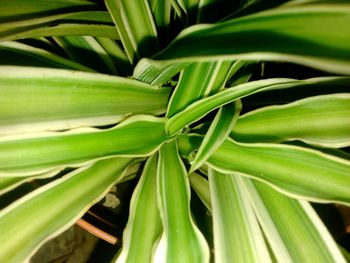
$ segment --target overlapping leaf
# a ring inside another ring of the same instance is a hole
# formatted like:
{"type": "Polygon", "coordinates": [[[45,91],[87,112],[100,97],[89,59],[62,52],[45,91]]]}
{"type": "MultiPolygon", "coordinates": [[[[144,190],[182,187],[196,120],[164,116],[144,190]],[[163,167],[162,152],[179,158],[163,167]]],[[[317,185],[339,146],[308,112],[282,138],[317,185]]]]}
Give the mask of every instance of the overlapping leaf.
{"type": "Polygon", "coordinates": [[[180,78],[173,94],[169,103],[167,113],[170,117],[182,110],[187,106],[201,98],[205,97],[223,87],[227,78],[230,69],[231,63],[227,62],[219,61],[220,62],[195,63],[188,66],[182,71],[180,78]]]}
{"type": "Polygon", "coordinates": [[[225,173],[239,172],[266,182],[275,187],[284,193],[312,200],[327,202],[338,202],[350,205],[350,162],[346,160],[329,155],[313,150],[301,147],[287,145],[269,144],[239,144],[231,140],[226,140],[222,145],[208,160],[209,165],[225,173]]]}
{"type": "Polygon", "coordinates": [[[194,172],[189,175],[189,180],[193,189],[197,194],[200,199],[209,211],[213,210],[212,209],[210,195],[209,188],[209,184],[207,180],[196,172],[194,172]]]}
{"type": "Polygon", "coordinates": [[[266,262],[272,262],[260,228],[252,207],[243,188],[238,184],[238,180],[234,176],[222,174],[209,169],[209,174],[210,196],[211,194],[214,234],[215,262],[266,262]]]}
{"type": "Polygon", "coordinates": [[[350,145],[350,93],[345,94],[336,94],[310,97],[288,104],[280,106],[272,106],[258,109],[240,117],[232,133],[231,134],[233,138],[247,142],[278,142],[297,139],[309,143],[329,147],[345,147],[350,145]]]}
{"type": "Polygon", "coordinates": [[[86,66],[70,60],[66,58],[60,56],[54,53],[43,49],[30,46],[25,44],[12,41],[4,41],[0,43],[0,65],[8,65],[11,60],[11,65],[38,67],[61,68],[71,69],[90,72],[95,71],[87,66],[86,66]]]}
{"type": "Polygon", "coordinates": [[[26,138],[16,137],[5,137],[0,140],[0,176],[20,176],[37,174],[45,171],[49,171],[58,167],[79,165],[94,160],[114,156],[128,156],[139,157],[151,155],[155,151],[169,138],[164,135],[164,119],[143,115],[137,115],[110,129],[104,130],[91,129],[87,130],[86,129],[63,133],[47,133],[39,134],[33,137],[26,138]],[[146,138],[143,134],[147,134],[146,138]]]}
{"type": "Polygon", "coordinates": [[[117,263],[132,262],[152,262],[153,254],[153,248],[162,231],[162,227],[157,202],[157,176],[156,172],[157,168],[157,155],[154,155],[148,159],[140,179],[131,199],[130,210],[128,223],[123,234],[123,242],[122,249],[116,260],[117,263]]]}
{"type": "Polygon", "coordinates": [[[137,62],[142,57],[147,57],[152,55],[158,51],[157,31],[153,19],[150,7],[147,0],[134,1],[120,0],[106,0],[106,5],[112,17],[118,31],[121,40],[131,63],[137,62]]]}
{"type": "Polygon", "coordinates": [[[201,145],[199,148],[193,161],[191,164],[190,172],[198,169],[211,155],[224,141],[228,136],[236,122],[238,118],[242,106],[240,100],[233,103],[226,105],[219,109],[205,136],[201,145]]]}
{"type": "Polygon", "coordinates": [[[264,232],[278,262],[346,262],[339,250],[336,243],[316,213],[308,202],[292,199],[277,192],[270,187],[260,182],[251,180],[247,178],[240,178],[241,184],[249,195],[260,224],[264,232]]]}
{"type": "Polygon", "coordinates": [[[244,17],[230,20],[212,25],[198,25],[186,29],[164,50],[151,60],[146,59],[135,69],[134,76],[139,79],[155,77],[168,65],[187,62],[215,60],[221,58],[232,59],[290,61],[332,72],[350,74],[349,58],[350,50],[348,43],[350,39],[350,30],[347,26],[350,22],[350,7],[348,3],[329,3],[325,5],[317,2],[307,5],[292,5],[282,8],[278,8],[244,17]],[[148,70],[144,72],[146,63],[148,70]]]}
{"type": "Polygon", "coordinates": [[[188,179],[186,176],[186,170],[178,154],[177,149],[176,142],[171,142],[162,146],[159,153],[158,170],[158,178],[159,204],[164,231],[162,237],[157,246],[155,254],[155,262],[209,262],[209,248],[204,238],[194,223],[190,211],[190,192],[188,179]]]}
{"type": "Polygon", "coordinates": [[[198,120],[217,108],[224,105],[241,98],[260,91],[266,90],[283,88],[287,88],[294,85],[299,82],[291,79],[268,79],[266,80],[262,80],[251,82],[246,83],[238,85],[233,88],[227,89],[206,98],[197,101],[193,103],[177,114],[170,118],[166,125],[166,133],[170,135],[175,134],[188,125],[198,120]]]}
{"type": "Polygon", "coordinates": [[[113,75],[117,75],[117,71],[111,58],[109,55],[99,43],[95,38],[88,36],[64,36],[60,37],[56,37],[55,39],[57,43],[61,46],[68,55],[70,59],[84,65],[86,65],[94,69],[99,72],[112,74],[113,75]]]}
{"type": "Polygon", "coordinates": [[[0,261],[11,263],[23,262],[46,240],[62,232],[74,223],[77,219],[83,215],[86,210],[104,196],[111,186],[120,180],[126,167],[131,163],[131,159],[116,158],[101,161],[90,167],[85,167],[77,170],[30,193],[0,212],[0,239],[2,246],[0,253],[0,261]]]}
{"type": "Polygon", "coordinates": [[[160,88],[130,79],[114,77],[100,74],[89,74],[64,70],[20,67],[0,67],[0,113],[0,134],[12,134],[18,132],[60,130],[85,126],[96,126],[116,123],[126,116],[132,114],[147,113],[156,115],[165,112],[167,102],[170,92],[169,88],[160,88]]]}
{"type": "MultiPolygon", "coordinates": [[[[224,173],[231,173],[238,172],[243,175],[253,177],[269,184],[285,194],[318,202],[334,202],[343,203],[349,206],[350,195],[348,190],[350,185],[350,161],[315,150],[303,147],[297,146],[278,144],[246,144],[238,143],[228,139],[215,151],[207,161],[208,165],[224,173]]],[[[189,155],[198,148],[202,140],[202,136],[194,135],[181,135],[178,140],[181,155],[188,158],[189,155]]]]}
{"type": "MultiPolygon", "coordinates": [[[[298,80],[282,78],[278,78],[266,79],[244,83],[222,91],[193,103],[177,114],[170,118],[166,125],[166,132],[169,134],[174,134],[178,132],[187,125],[188,125],[200,119],[210,112],[219,107],[241,98],[243,98],[256,93],[264,91],[292,88],[300,86],[316,86],[331,82],[332,80],[337,81],[337,77],[333,78],[326,78],[319,78],[302,80],[298,80]]],[[[342,85],[348,85],[345,81],[342,85]]]]}
{"type": "Polygon", "coordinates": [[[0,39],[5,40],[9,40],[32,37],[60,35],[81,35],[104,36],[114,38],[118,38],[117,32],[113,27],[113,23],[108,13],[101,10],[101,6],[90,1],[59,1],[47,3],[47,1],[40,1],[27,0],[12,1],[2,0],[3,7],[0,12],[0,39]],[[100,27],[100,30],[92,30],[100,27]]]}

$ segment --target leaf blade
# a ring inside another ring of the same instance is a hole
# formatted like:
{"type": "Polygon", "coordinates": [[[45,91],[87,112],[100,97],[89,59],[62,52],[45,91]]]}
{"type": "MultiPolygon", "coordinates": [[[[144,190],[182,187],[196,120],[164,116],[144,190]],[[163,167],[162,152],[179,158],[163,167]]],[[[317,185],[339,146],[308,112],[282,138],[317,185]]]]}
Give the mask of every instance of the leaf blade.
{"type": "Polygon", "coordinates": [[[305,142],[321,146],[338,148],[350,146],[350,121],[348,116],[350,116],[350,94],[342,93],[344,94],[335,94],[311,97],[280,106],[270,106],[259,109],[244,115],[240,117],[231,135],[237,140],[247,142],[278,142],[298,139],[305,142]]]}
{"type": "Polygon", "coordinates": [[[124,230],[123,235],[123,243],[121,252],[115,262],[119,263],[124,262],[151,262],[153,255],[153,247],[162,232],[162,227],[157,202],[157,184],[156,179],[157,159],[157,155],[152,155],[147,161],[139,182],[134,191],[131,200],[129,217],[127,225],[124,230]]]}
{"type": "Polygon", "coordinates": [[[160,88],[133,80],[100,74],[89,74],[65,70],[19,67],[5,67],[1,67],[0,77],[1,81],[0,88],[2,95],[0,99],[0,134],[11,134],[19,132],[27,132],[51,130],[61,130],[86,126],[98,126],[116,123],[130,114],[152,114],[157,115],[164,112],[170,92],[169,88],[160,88]]]}
{"type": "Polygon", "coordinates": [[[307,262],[311,261],[326,262],[346,262],[340,252],[335,241],[333,239],[325,226],[311,206],[308,202],[299,200],[294,200],[279,193],[263,183],[246,178],[240,177],[241,181],[250,197],[257,215],[268,240],[277,259],[282,262],[307,262]],[[303,242],[299,242],[302,238],[303,242]]]}
{"type": "Polygon", "coordinates": [[[240,101],[236,101],[235,103],[229,104],[224,106],[220,108],[209,128],[208,131],[204,137],[203,141],[197,152],[193,161],[191,164],[190,173],[194,171],[204,164],[206,161],[215,150],[220,147],[220,146],[228,136],[230,132],[234,126],[237,120],[241,110],[242,106],[240,101]]]}
{"type": "Polygon", "coordinates": [[[209,168],[209,178],[210,192],[212,203],[212,207],[214,234],[215,262],[272,262],[269,255],[263,236],[252,208],[244,192],[240,186],[235,176],[222,174],[209,168]]]}
{"type": "Polygon", "coordinates": [[[191,216],[189,204],[190,198],[189,186],[185,168],[177,152],[177,147],[174,141],[168,144],[164,144],[160,150],[159,154],[158,169],[158,186],[159,204],[164,231],[161,239],[157,247],[155,257],[156,261],[178,262],[179,260],[183,262],[209,262],[209,248],[203,236],[195,225],[191,216]]]}
{"type": "Polygon", "coordinates": [[[147,116],[137,115],[112,128],[107,130],[100,130],[94,129],[61,133],[45,133],[32,137],[22,138],[16,137],[0,139],[0,168],[1,176],[26,176],[43,172],[61,167],[72,166],[79,166],[97,159],[109,158],[113,156],[134,157],[141,157],[150,155],[158,149],[170,137],[166,137],[163,132],[164,126],[164,120],[159,118],[147,116]],[[145,139],[144,133],[149,134],[145,139]]]}
{"type": "Polygon", "coordinates": [[[105,160],[100,162],[89,168],[83,168],[32,192],[0,212],[0,219],[1,233],[0,238],[3,245],[0,255],[1,261],[8,262],[19,262],[23,261],[31,255],[47,238],[58,234],[73,224],[89,207],[100,199],[112,185],[116,183],[122,175],[124,170],[130,163],[131,159],[120,159],[105,160]],[[54,202],[56,209],[51,209],[54,202]]]}
{"type": "Polygon", "coordinates": [[[134,63],[142,57],[147,57],[153,55],[158,49],[158,43],[156,39],[157,35],[157,31],[153,19],[147,0],[135,1],[113,0],[107,0],[106,3],[108,9],[114,21],[125,49],[130,61],[134,63]]]}
{"type": "MultiPolygon", "coordinates": [[[[149,63],[154,65],[154,71],[163,66],[179,63],[223,59],[240,60],[258,60],[287,61],[305,65],[327,71],[344,74],[349,74],[349,47],[344,44],[349,42],[349,29],[346,25],[350,23],[349,15],[350,7],[347,3],[343,4],[336,3],[323,5],[316,2],[309,5],[292,5],[274,9],[241,18],[234,19],[213,25],[202,25],[191,27],[182,32],[164,51],[156,55],[149,63]],[[198,47],[197,43],[205,43],[198,47]],[[259,44],[264,40],[264,45],[259,44]]],[[[135,73],[142,74],[136,66],[135,73]]]]}
{"type": "Polygon", "coordinates": [[[209,158],[208,164],[216,169],[225,173],[239,172],[263,181],[281,191],[285,194],[320,202],[337,202],[349,205],[350,201],[350,195],[348,190],[350,185],[350,162],[346,160],[335,157],[313,150],[302,147],[272,144],[239,144],[231,140],[226,140],[224,144],[209,158]]]}

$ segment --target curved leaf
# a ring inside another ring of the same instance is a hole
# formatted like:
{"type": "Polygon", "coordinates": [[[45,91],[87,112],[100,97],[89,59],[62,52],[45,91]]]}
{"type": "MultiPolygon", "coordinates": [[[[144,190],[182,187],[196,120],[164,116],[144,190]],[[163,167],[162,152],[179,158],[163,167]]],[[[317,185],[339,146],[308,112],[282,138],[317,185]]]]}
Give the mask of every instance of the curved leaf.
{"type": "Polygon", "coordinates": [[[79,12],[73,11],[55,10],[51,10],[46,13],[33,14],[22,16],[4,19],[6,21],[0,21],[0,39],[12,40],[14,36],[19,33],[27,35],[27,37],[32,37],[28,33],[33,30],[55,25],[60,24],[79,24],[86,25],[90,24],[101,25],[113,25],[113,22],[109,16],[108,12],[102,11],[81,11],[81,8],[79,12]]]}
{"type": "Polygon", "coordinates": [[[117,72],[112,60],[104,49],[94,37],[88,36],[64,36],[60,37],[56,37],[54,41],[60,45],[70,58],[72,60],[87,66],[94,69],[99,72],[115,75],[117,75],[117,72]]]}
{"type": "Polygon", "coordinates": [[[210,194],[209,188],[209,184],[207,179],[200,175],[195,172],[189,175],[189,180],[192,188],[197,194],[200,199],[209,211],[211,211],[212,210],[210,194]]]}
{"type": "MultiPolygon", "coordinates": [[[[330,3],[324,4],[317,1],[308,5],[292,5],[263,12],[211,25],[198,25],[186,29],[164,50],[155,56],[149,63],[153,64],[155,70],[161,66],[170,65],[176,63],[217,60],[222,58],[229,59],[289,61],[336,73],[350,74],[350,48],[347,44],[350,40],[350,28],[346,25],[350,24],[350,4],[346,3],[330,3]]],[[[136,75],[142,75],[141,71],[136,67],[136,75]]]]}
{"type": "Polygon", "coordinates": [[[16,2],[9,0],[2,0],[3,7],[0,11],[0,16],[2,19],[2,21],[7,20],[13,20],[16,18],[39,16],[46,13],[50,14],[55,13],[60,13],[79,9],[88,8],[86,9],[96,8],[97,6],[96,4],[90,1],[86,0],[72,0],[54,1],[49,3],[45,0],[16,0],[16,2]]]}
{"type": "Polygon", "coordinates": [[[44,179],[56,176],[57,174],[61,172],[62,169],[55,169],[50,171],[33,175],[34,176],[22,177],[17,177],[19,176],[11,177],[0,177],[0,195],[1,195],[10,191],[23,184],[39,179],[44,179]]]}
{"type": "Polygon", "coordinates": [[[155,262],[196,262],[201,263],[209,262],[209,248],[203,236],[194,223],[190,213],[190,192],[188,179],[186,176],[186,169],[178,154],[176,142],[165,144],[160,148],[158,166],[158,189],[159,205],[164,231],[162,237],[157,246],[155,254],[155,262]]]}
{"type": "Polygon", "coordinates": [[[128,222],[123,233],[123,243],[121,251],[116,260],[117,263],[138,262],[142,263],[147,262],[152,262],[153,254],[153,248],[157,240],[160,236],[162,232],[162,227],[157,202],[157,176],[156,172],[157,168],[157,155],[152,155],[147,161],[140,179],[132,195],[128,222]]]}
{"type": "Polygon", "coordinates": [[[13,41],[4,41],[0,43],[0,64],[7,65],[11,60],[11,65],[26,66],[50,67],[71,69],[90,72],[94,72],[94,70],[86,66],[73,61],[42,49],[33,47],[25,44],[13,41]]]}
{"type": "Polygon", "coordinates": [[[230,173],[239,172],[255,178],[265,182],[286,194],[321,202],[336,202],[350,205],[350,161],[342,159],[313,150],[301,147],[287,145],[269,144],[245,144],[237,143],[231,140],[226,140],[218,150],[212,154],[207,163],[216,170],[226,173],[230,173]]]}
{"type": "Polygon", "coordinates": [[[250,197],[253,206],[262,228],[278,262],[346,262],[338,248],[336,243],[321,220],[308,202],[293,199],[283,195],[274,190],[270,187],[257,181],[254,181],[247,178],[240,177],[239,179],[246,192],[250,197]]]}
{"type": "Polygon", "coordinates": [[[238,184],[237,179],[233,176],[219,173],[209,168],[209,180],[213,219],[214,235],[215,262],[229,263],[232,262],[272,262],[260,228],[252,207],[242,186],[238,184]]]}
{"type": "Polygon", "coordinates": [[[100,44],[106,51],[108,54],[112,59],[118,71],[119,72],[123,73],[124,76],[128,76],[132,75],[132,66],[129,61],[127,56],[124,51],[116,42],[111,39],[98,37],[97,40],[100,44]]]}
{"type": "Polygon", "coordinates": [[[198,169],[210,156],[224,141],[228,136],[236,122],[240,113],[242,106],[240,100],[235,102],[224,106],[220,108],[218,112],[210,126],[203,140],[201,145],[198,150],[192,163],[191,164],[190,173],[198,169]]]}
{"type": "Polygon", "coordinates": [[[165,112],[170,90],[166,88],[160,88],[130,79],[110,76],[101,74],[91,74],[66,70],[20,67],[10,67],[2,66],[0,70],[0,134],[11,134],[21,132],[53,130],[61,130],[85,126],[96,126],[116,123],[127,115],[140,113],[157,115],[165,112]]]}
{"type": "Polygon", "coordinates": [[[178,132],[187,125],[188,125],[200,119],[210,112],[219,107],[236,100],[256,93],[265,91],[292,88],[303,86],[316,87],[340,79],[341,81],[345,81],[349,78],[337,77],[325,77],[323,78],[314,78],[303,80],[298,80],[283,78],[275,78],[259,80],[241,84],[235,86],[224,90],[213,95],[193,103],[183,110],[169,119],[166,125],[166,132],[169,134],[174,134],[178,132]]]}
{"type": "Polygon", "coordinates": [[[99,130],[95,129],[85,130],[78,130],[70,132],[60,133],[45,133],[39,134],[34,137],[24,138],[20,136],[6,137],[0,139],[0,176],[21,176],[41,173],[47,171],[60,167],[81,165],[84,163],[94,160],[113,156],[134,157],[148,156],[158,149],[169,137],[164,136],[164,119],[143,115],[139,115],[130,118],[113,128],[106,130],[99,130]]]}
{"type": "Polygon", "coordinates": [[[224,86],[231,64],[230,62],[218,61],[220,62],[195,63],[190,65],[184,69],[180,76],[178,83],[170,100],[168,106],[167,115],[171,117],[172,116],[182,110],[187,106],[201,98],[208,96],[214,90],[218,90],[224,86]]]}
{"type": "Polygon", "coordinates": [[[317,145],[329,147],[337,147],[337,148],[350,146],[350,93],[348,94],[335,94],[311,97],[288,104],[280,106],[271,106],[262,108],[248,113],[240,117],[231,134],[235,140],[246,142],[278,142],[290,140],[298,140],[317,145]]]}
{"type": "Polygon", "coordinates": [[[141,59],[138,63],[137,69],[139,70],[135,71],[135,69],[133,73],[133,78],[148,83],[156,85],[162,85],[190,64],[191,63],[180,63],[168,66],[163,66],[155,67],[155,68],[146,60],[141,59]]]}
{"type": "Polygon", "coordinates": [[[106,0],[106,5],[110,13],[117,28],[119,35],[130,61],[134,63],[142,57],[147,57],[152,55],[158,50],[157,33],[150,8],[147,0],[134,1],[118,0],[106,0]]]}
{"type": "Polygon", "coordinates": [[[109,160],[103,160],[90,167],[81,168],[32,192],[0,211],[0,241],[2,245],[0,252],[0,261],[11,263],[23,262],[31,256],[38,248],[42,244],[48,239],[57,235],[75,223],[92,205],[98,201],[108,192],[109,188],[119,180],[123,174],[126,167],[131,163],[131,159],[114,158],[109,160]]]}
{"type": "Polygon", "coordinates": [[[165,131],[168,135],[173,135],[177,133],[182,130],[185,126],[190,124],[198,120],[217,108],[224,105],[241,98],[260,91],[272,89],[287,88],[299,81],[288,79],[280,78],[282,79],[271,79],[254,81],[238,85],[233,88],[227,89],[208,97],[195,102],[190,105],[180,112],[169,119],[166,124],[165,131]]]}
{"type": "Polygon", "coordinates": [[[8,35],[1,40],[12,40],[28,38],[42,37],[63,36],[86,36],[107,37],[113,39],[118,39],[119,37],[117,32],[114,26],[110,25],[92,24],[68,23],[62,23],[58,24],[50,25],[45,25],[37,28],[32,26],[27,27],[18,29],[11,30],[10,32],[6,32],[8,35]]]}

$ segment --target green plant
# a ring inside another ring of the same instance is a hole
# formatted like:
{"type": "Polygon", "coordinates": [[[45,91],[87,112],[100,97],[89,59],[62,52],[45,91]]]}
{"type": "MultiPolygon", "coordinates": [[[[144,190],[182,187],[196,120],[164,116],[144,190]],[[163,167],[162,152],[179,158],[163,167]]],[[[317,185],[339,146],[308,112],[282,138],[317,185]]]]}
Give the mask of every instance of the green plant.
{"type": "Polygon", "coordinates": [[[350,204],[350,170],[349,153],[344,149],[350,145],[350,44],[350,1],[208,1],[107,0],[103,2],[83,0],[44,1],[40,0],[2,0],[0,16],[0,192],[18,193],[18,185],[41,178],[54,179],[11,203],[0,212],[0,262],[23,262],[45,241],[72,225],[115,184],[130,179],[128,168],[141,164],[139,181],[131,199],[129,220],[123,235],[123,245],[116,262],[209,262],[210,257],[217,262],[346,262],[343,254],[308,201],[350,204]],[[201,219],[192,217],[190,205],[190,185],[211,213],[213,222],[213,239],[196,225],[201,219]],[[273,71],[274,79],[258,73],[261,67],[267,67],[274,62],[289,62],[298,74],[313,68],[317,74],[291,79],[292,72],[273,71]]]}

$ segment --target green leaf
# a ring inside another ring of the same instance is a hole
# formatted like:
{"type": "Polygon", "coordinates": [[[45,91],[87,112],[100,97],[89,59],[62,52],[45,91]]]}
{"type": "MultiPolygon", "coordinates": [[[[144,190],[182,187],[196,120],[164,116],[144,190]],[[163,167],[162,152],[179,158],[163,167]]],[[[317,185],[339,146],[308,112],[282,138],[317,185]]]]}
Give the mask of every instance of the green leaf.
{"type": "Polygon", "coordinates": [[[6,192],[11,190],[22,183],[24,180],[23,178],[13,177],[10,177],[6,178],[0,178],[0,194],[6,193],[6,192]]]}
{"type": "Polygon", "coordinates": [[[72,60],[87,66],[96,70],[103,73],[108,73],[113,75],[117,75],[117,72],[112,60],[108,54],[94,37],[86,36],[64,36],[60,37],[56,37],[55,41],[59,44],[72,60]]]}
{"type": "Polygon", "coordinates": [[[44,133],[29,137],[18,136],[8,137],[3,137],[0,141],[0,176],[26,176],[40,173],[61,167],[72,166],[80,166],[85,163],[95,160],[113,156],[132,157],[138,157],[149,156],[159,148],[169,137],[164,136],[164,119],[153,117],[146,115],[137,115],[130,118],[113,128],[104,130],[92,129],[78,129],[70,132],[54,133],[44,133]]]}
{"type": "Polygon", "coordinates": [[[51,10],[46,13],[32,14],[28,14],[24,16],[5,18],[4,21],[0,21],[0,39],[4,40],[5,39],[10,40],[16,38],[16,34],[24,34],[28,37],[30,37],[30,32],[33,30],[40,30],[40,28],[53,26],[59,24],[77,24],[86,25],[90,24],[101,25],[113,25],[113,22],[109,16],[108,12],[102,11],[82,11],[76,12],[60,10],[51,10]]]}
{"type": "Polygon", "coordinates": [[[3,6],[0,11],[0,17],[4,20],[13,20],[16,18],[34,17],[44,13],[50,14],[55,13],[62,13],[79,9],[93,9],[97,7],[96,3],[86,0],[70,0],[54,1],[50,1],[49,3],[45,0],[18,0],[14,1],[10,0],[2,0],[3,6]]]}
{"type": "Polygon", "coordinates": [[[207,179],[195,172],[194,172],[189,175],[189,179],[191,186],[195,192],[196,192],[200,199],[210,212],[211,211],[212,211],[211,201],[209,188],[209,184],[207,179]]]}
{"type": "Polygon", "coordinates": [[[186,126],[198,120],[217,108],[241,98],[257,92],[265,90],[287,88],[299,81],[281,78],[279,79],[270,79],[254,81],[238,85],[232,88],[227,89],[208,97],[193,103],[177,114],[176,114],[168,120],[165,128],[165,132],[170,135],[174,135],[180,131],[186,126]]]}
{"type": "Polygon", "coordinates": [[[153,248],[157,240],[160,236],[162,232],[162,227],[157,202],[157,176],[156,172],[157,168],[157,155],[153,155],[147,161],[140,179],[132,195],[130,206],[129,219],[123,233],[123,243],[121,251],[115,262],[138,262],[142,263],[147,262],[152,262],[153,254],[153,248]]]}
{"type": "MultiPolygon", "coordinates": [[[[43,0],[36,1],[30,0],[18,0],[14,1],[6,0],[2,1],[3,7],[0,11],[0,39],[7,40],[22,38],[34,37],[40,34],[44,35],[47,34],[47,28],[53,28],[52,33],[57,35],[58,33],[56,26],[67,24],[65,28],[66,30],[65,34],[62,32],[59,34],[70,35],[69,24],[77,26],[81,25],[83,29],[90,25],[95,26],[101,26],[101,32],[94,32],[98,34],[103,33],[105,26],[113,26],[113,23],[107,11],[100,11],[101,7],[97,4],[90,1],[57,1],[48,3],[47,1],[43,0]]],[[[84,36],[84,31],[80,33],[84,36]]],[[[112,33],[115,35],[116,31],[112,33]]]]}
{"type": "Polygon", "coordinates": [[[120,46],[114,41],[108,38],[100,38],[101,37],[97,38],[97,40],[100,44],[103,47],[114,62],[116,68],[117,68],[118,72],[122,72],[124,76],[128,76],[132,75],[132,67],[128,59],[128,58],[120,46]]]}
{"type": "Polygon", "coordinates": [[[267,90],[244,98],[242,102],[245,106],[256,108],[264,106],[269,106],[275,104],[284,104],[293,102],[297,100],[303,99],[314,96],[338,93],[349,93],[349,86],[350,78],[345,76],[337,76],[333,77],[319,77],[301,80],[297,85],[288,89],[272,90],[267,90]]]}
{"type": "Polygon", "coordinates": [[[168,105],[167,114],[170,117],[177,113],[187,106],[201,98],[209,94],[210,90],[210,86],[208,85],[217,65],[218,67],[217,63],[212,63],[209,62],[205,63],[194,63],[188,66],[181,72],[177,85],[171,98],[168,105]],[[203,77],[204,73],[206,75],[203,77]]]}
{"type": "Polygon", "coordinates": [[[198,7],[200,0],[171,0],[172,3],[177,14],[185,25],[190,25],[196,23],[197,19],[198,7]]]}
{"type": "Polygon", "coordinates": [[[212,203],[212,207],[214,234],[215,262],[272,262],[257,220],[252,207],[243,188],[238,182],[235,176],[227,175],[219,173],[209,168],[209,178],[210,192],[212,203]]]}
{"type": "Polygon", "coordinates": [[[350,146],[350,94],[332,94],[330,95],[316,96],[303,99],[286,105],[265,107],[248,113],[240,117],[231,135],[235,140],[247,142],[278,142],[292,140],[299,140],[316,145],[328,147],[337,147],[337,148],[350,146]]]}
{"type": "Polygon", "coordinates": [[[0,36],[2,33],[5,38],[8,34],[8,33],[13,31],[24,32],[26,28],[33,29],[37,29],[43,26],[47,26],[57,24],[65,23],[90,24],[113,25],[113,22],[108,12],[104,11],[82,11],[83,9],[72,11],[73,10],[67,11],[69,10],[47,10],[47,12],[40,13],[34,14],[27,14],[23,16],[13,17],[6,19],[6,24],[4,20],[0,25],[0,36]]]}
{"type": "Polygon", "coordinates": [[[158,30],[162,30],[162,27],[165,32],[167,37],[169,32],[168,31],[171,21],[172,15],[171,11],[172,11],[171,1],[155,0],[148,0],[150,8],[151,8],[151,13],[153,14],[155,23],[158,30]]]}
{"type": "Polygon", "coordinates": [[[167,113],[170,117],[182,110],[187,106],[201,98],[208,96],[213,90],[218,90],[224,85],[231,63],[221,61],[219,62],[194,63],[185,68],[180,75],[179,81],[171,98],[169,102],[167,113]]]}
{"type": "Polygon", "coordinates": [[[177,140],[179,148],[179,153],[182,158],[189,158],[200,146],[203,140],[203,136],[198,134],[190,133],[188,134],[180,134],[177,138],[177,140]]]}
{"type": "MultiPolygon", "coordinates": [[[[134,72],[133,77],[141,81],[156,85],[163,85],[167,81],[168,81],[178,73],[182,70],[192,64],[190,63],[179,63],[168,66],[159,65],[159,68],[153,66],[148,60],[140,60],[134,72]]],[[[233,63],[226,61],[222,63],[222,70],[223,72],[219,72],[218,76],[222,76],[217,78],[216,79],[216,83],[213,85],[217,88],[212,90],[212,94],[216,91],[221,89],[227,80],[242,67],[248,62],[238,61],[233,64],[229,70],[228,74],[225,77],[225,72],[228,70],[225,68],[233,63]]],[[[213,64],[220,63],[218,60],[217,62],[213,62],[213,64]]]]}
{"type": "Polygon", "coordinates": [[[110,76],[101,74],[90,74],[65,70],[3,66],[0,70],[0,89],[1,93],[0,102],[0,134],[10,134],[22,132],[53,130],[61,130],[85,126],[96,126],[116,123],[128,115],[141,113],[158,115],[165,112],[170,90],[169,88],[160,88],[130,79],[110,76]]]}
{"type": "Polygon", "coordinates": [[[60,172],[61,172],[61,169],[56,169],[51,171],[42,173],[43,174],[37,174],[33,176],[23,177],[16,177],[18,176],[12,177],[0,177],[0,195],[1,195],[8,192],[25,183],[30,182],[37,179],[44,179],[52,177],[56,175],[60,172]]]}
{"type": "Polygon", "coordinates": [[[156,249],[155,256],[155,262],[209,262],[209,248],[203,236],[194,223],[190,213],[190,189],[185,167],[180,158],[177,151],[177,146],[175,142],[165,144],[160,148],[158,166],[158,185],[159,205],[164,231],[161,239],[156,249]]]}
{"type": "Polygon", "coordinates": [[[168,81],[187,66],[190,64],[188,63],[181,63],[168,66],[161,66],[158,68],[153,67],[152,63],[151,65],[148,60],[140,60],[137,65],[138,65],[135,69],[133,73],[133,78],[151,84],[158,85],[162,85],[166,82],[168,81]]]}
{"type": "Polygon", "coordinates": [[[64,68],[78,70],[83,71],[94,72],[94,70],[86,66],[70,60],[53,53],[40,48],[36,48],[28,45],[12,41],[4,41],[0,43],[0,64],[8,65],[11,60],[11,65],[28,66],[35,67],[33,66],[45,67],[64,68]]]}
{"type": "Polygon", "coordinates": [[[106,0],[105,2],[116,26],[120,37],[130,61],[134,63],[142,57],[148,57],[154,54],[158,51],[157,32],[149,5],[147,0],[134,1],[122,0],[106,0]]]}
{"type": "Polygon", "coordinates": [[[277,144],[245,144],[237,143],[231,140],[226,140],[216,152],[214,152],[208,160],[208,164],[215,169],[224,173],[230,173],[239,172],[267,183],[283,193],[291,196],[319,202],[335,202],[350,205],[350,161],[322,153],[318,151],[296,146],[277,144]]]}
{"type": "MultiPolygon", "coordinates": [[[[164,50],[148,62],[154,65],[154,69],[177,63],[200,61],[210,61],[224,58],[228,60],[242,59],[247,60],[263,60],[286,61],[297,63],[336,73],[350,74],[350,48],[348,44],[350,40],[350,28],[346,25],[350,24],[350,6],[347,2],[343,3],[330,3],[324,4],[316,1],[308,5],[292,5],[281,8],[277,8],[240,18],[233,19],[212,25],[199,25],[187,28],[164,50]]],[[[138,67],[134,71],[139,72],[138,67]]]]}
{"type": "Polygon", "coordinates": [[[118,39],[119,37],[115,27],[111,25],[91,24],[67,23],[61,23],[52,25],[42,26],[39,28],[27,27],[23,29],[19,30],[13,30],[10,32],[6,32],[9,34],[1,40],[13,40],[27,38],[43,37],[62,36],[88,36],[105,37],[113,39],[118,39]]]}
{"type": "Polygon", "coordinates": [[[226,86],[231,87],[248,82],[252,76],[255,71],[256,73],[257,64],[258,63],[254,62],[238,60],[232,66],[229,73],[228,80],[226,84],[226,86]]]}
{"type": "Polygon", "coordinates": [[[257,181],[251,180],[247,178],[240,177],[241,183],[249,196],[261,226],[278,262],[346,262],[339,250],[336,243],[321,220],[308,202],[299,200],[295,200],[281,194],[274,190],[270,187],[257,181]]]}
{"type": "Polygon", "coordinates": [[[108,191],[110,187],[120,180],[126,167],[131,163],[131,159],[115,158],[101,161],[90,167],[86,167],[79,169],[32,192],[0,211],[0,241],[2,245],[0,252],[0,261],[11,263],[23,262],[29,258],[46,240],[55,236],[62,232],[75,223],[91,206],[102,198],[108,191]]]}
{"type": "Polygon", "coordinates": [[[241,101],[237,101],[234,103],[228,104],[219,109],[206,134],[201,145],[198,150],[192,163],[191,164],[190,173],[196,170],[203,165],[211,155],[224,141],[229,135],[237,120],[241,110],[242,106],[241,101]]]}
{"type": "Polygon", "coordinates": [[[298,80],[283,78],[275,78],[259,80],[240,84],[222,91],[193,103],[183,110],[169,119],[166,125],[166,134],[174,134],[178,132],[186,126],[200,119],[210,112],[219,107],[241,98],[242,98],[261,92],[265,91],[301,87],[306,86],[310,88],[316,88],[332,81],[337,82],[341,82],[346,85],[345,81],[349,78],[337,77],[325,77],[323,78],[314,78],[303,80],[298,80]]]}

